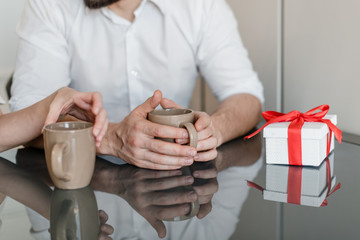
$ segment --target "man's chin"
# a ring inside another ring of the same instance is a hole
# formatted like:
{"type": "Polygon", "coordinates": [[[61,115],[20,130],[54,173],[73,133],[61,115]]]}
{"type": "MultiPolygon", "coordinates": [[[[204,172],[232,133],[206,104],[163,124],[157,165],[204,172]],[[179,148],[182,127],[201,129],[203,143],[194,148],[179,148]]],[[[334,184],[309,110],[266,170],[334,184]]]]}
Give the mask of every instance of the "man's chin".
{"type": "Polygon", "coordinates": [[[89,8],[92,9],[96,9],[108,6],[108,5],[112,5],[111,4],[116,2],[120,0],[84,0],[85,5],[89,8]]]}

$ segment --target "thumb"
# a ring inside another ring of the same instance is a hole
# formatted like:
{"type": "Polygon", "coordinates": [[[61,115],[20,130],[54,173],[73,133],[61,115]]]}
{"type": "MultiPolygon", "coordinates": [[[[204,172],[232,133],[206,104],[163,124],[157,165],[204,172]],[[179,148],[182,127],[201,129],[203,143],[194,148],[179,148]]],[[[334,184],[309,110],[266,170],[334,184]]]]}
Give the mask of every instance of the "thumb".
{"type": "Polygon", "coordinates": [[[162,93],[160,90],[156,90],[153,95],[153,96],[149,98],[142,104],[138,107],[137,106],[136,111],[140,111],[140,113],[147,115],[147,113],[148,113],[156,109],[156,107],[160,104],[162,97],[162,93]]]}
{"type": "Polygon", "coordinates": [[[59,107],[55,106],[50,106],[50,108],[47,116],[44,123],[44,127],[50,124],[55,123],[56,123],[61,113],[61,109],[59,107]]]}

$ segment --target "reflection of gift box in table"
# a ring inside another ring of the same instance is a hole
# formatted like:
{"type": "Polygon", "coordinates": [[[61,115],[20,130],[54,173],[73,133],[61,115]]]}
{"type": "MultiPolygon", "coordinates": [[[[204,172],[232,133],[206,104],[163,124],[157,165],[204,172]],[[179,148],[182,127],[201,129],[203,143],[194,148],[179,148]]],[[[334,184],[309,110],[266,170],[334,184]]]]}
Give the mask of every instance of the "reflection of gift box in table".
{"type": "MultiPolygon", "coordinates": [[[[302,166],[319,166],[327,156],[327,149],[329,130],[328,126],[324,123],[320,122],[305,122],[301,129],[301,144],[302,166]]],[[[288,128],[291,122],[279,122],[277,123],[273,123],[265,127],[263,135],[266,140],[266,162],[269,164],[289,164],[288,139],[288,128]]],[[[326,115],[323,119],[329,119],[335,126],[337,122],[336,115],[326,115]]],[[[334,149],[334,134],[332,134],[329,153],[334,149]]]]}
{"type": "Polygon", "coordinates": [[[263,192],[264,199],[275,201],[292,203],[302,205],[320,207],[336,183],[336,178],[333,173],[334,159],[334,153],[331,153],[327,159],[318,167],[305,167],[299,166],[277,165],[266,165],[266,188],[263,192]],[[331,184],[331,188],[329,190],[329,184],[331,184]],[[328,175],[330,172],[330,179],[328,175]]]}

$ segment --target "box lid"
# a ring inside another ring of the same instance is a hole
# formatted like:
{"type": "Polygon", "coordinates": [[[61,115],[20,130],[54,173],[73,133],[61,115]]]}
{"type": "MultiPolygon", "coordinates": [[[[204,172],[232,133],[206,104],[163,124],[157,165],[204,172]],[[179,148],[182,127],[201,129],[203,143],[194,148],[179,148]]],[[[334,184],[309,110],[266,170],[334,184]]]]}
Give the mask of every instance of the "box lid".
{"type": "MultiPolygon", "coordinates": [[[[320,139],[329,132],[328,126],[324,123],[318,122],[305,122],[301,130],[301,135],[303,139],[320,139]]],[[[274,123],[269,125],[264,128],[263,134],[264,138],[287,138],[288,134],[288,127],[290,124],[290,122],[281,122],[279,123],[274,123]]],[[[335,126],[337,123],[337,117],[338,116],[329,114],[324,117],[324,119],[329,119],[335,126]]]]}

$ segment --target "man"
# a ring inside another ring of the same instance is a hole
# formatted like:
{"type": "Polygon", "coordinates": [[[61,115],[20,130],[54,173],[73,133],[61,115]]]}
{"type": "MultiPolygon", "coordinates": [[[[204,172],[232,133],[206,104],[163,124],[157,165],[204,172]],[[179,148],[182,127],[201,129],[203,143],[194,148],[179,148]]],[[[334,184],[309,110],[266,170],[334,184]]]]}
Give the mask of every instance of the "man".
{"type": "Polygon", "coordinates": [[[108,112],[111,124],[97,153],[117,156],[132,164],[142,167],[156,169],[174,169],[186,165],[191,165],[194,161],[207,161],[216,157],[216,147],[229,140],[246,133],[258,122],[263,100],[262,86],[253,70],[237,31],[236,21],[229,7],[224,0],[85,0],[85,4],[82,0],[28,0],[18,30],[20,41],[11,102],[13,109],[20,109],[35,101],[45,97],[56,88],[68,85],[80,91],[99,91],[104,97],[104,106],[108,112]],[[147,114],[159,105],[166,107],[188,106],[199,70],[221,103],[217,111],[211,116],[197,111],[195,127],[198,132],[199,141],[197,149],[188,146],[160,141],[154,137],[174,138],[180,143],[185,143],[188,136],[186,130],[167,127],[152,123],[146,120],[147,114]],[[144,102],[145,98],[154,95],[144,102]]]}

